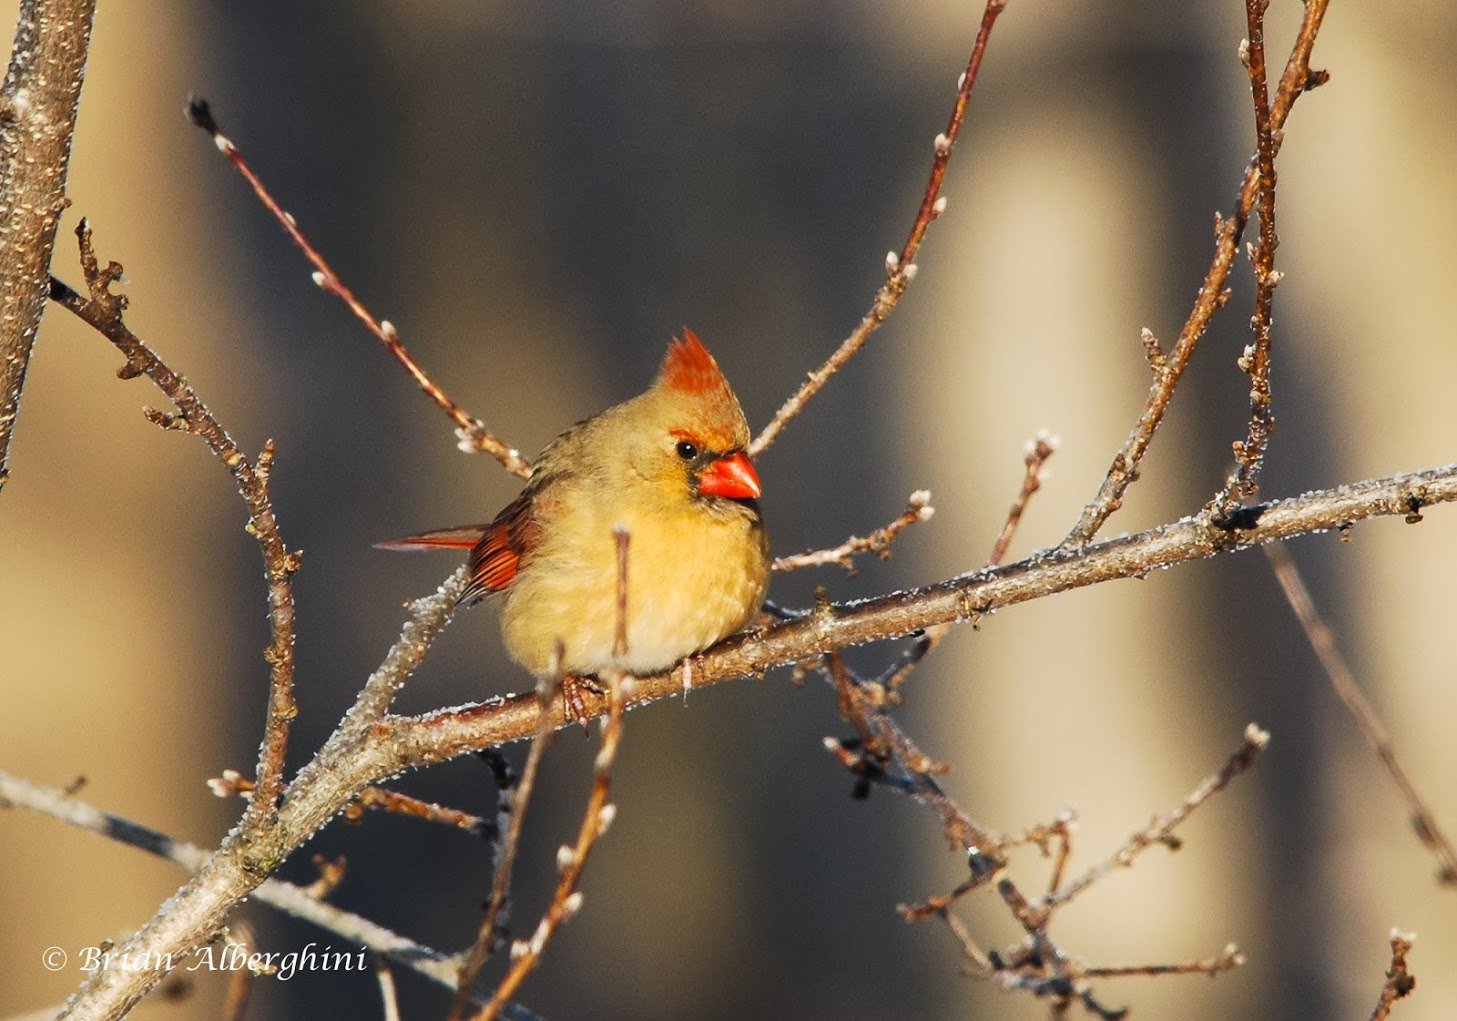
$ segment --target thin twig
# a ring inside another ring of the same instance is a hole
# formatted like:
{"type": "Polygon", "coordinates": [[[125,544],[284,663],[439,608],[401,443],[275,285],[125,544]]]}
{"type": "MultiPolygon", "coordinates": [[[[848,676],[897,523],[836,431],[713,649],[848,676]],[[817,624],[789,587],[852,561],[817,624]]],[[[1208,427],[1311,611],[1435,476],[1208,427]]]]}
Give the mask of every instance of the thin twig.
{"type": "MultiPolygon", "coordinates": [[[[488,822],[480,816],[401,793],[381,786],[370,786],[361,791],[341,813],[346,822],[356,823],[362,820],[365,810],[371,809],[445,825],[476,833],[484,833],[488,822]]],[[[251,797],[255,784],[234,770],[226,768],[220,776],[206,781],[210,791],[219,798],[235,796],[251,797]]]]}
{"type": "Polygon", "coordinates": [[[530,464],[518,451],[496,438],[482,422],[462,409],[412,358],[401,342],[396,328],[387,320],[377,320],[337,275],[300,229],[294,217],[282,208],[244,158],[233,142],[221,132],[206,100],[196,95],[190,97],[185,112],[191,122],[209,133],[215,145],[247,182],[258,198],[279,222],[315,269],[314,282],[322,289],[337,296],[405,369],[420,388],[455,424],[463,450],[479,449],[497,459],[506,469],[523,478],[530,475],[530,464]]]}
{"type": "Polygon", "coordinates": [[[1228,944],[1221,953],[1213,957],[1169,964],[1088,967],[1081,969],[1080,974],[1088,978],[1104,978],[1138,976],[1150,977],[1168,975],[1202,974],[1214,976],[1246,964],[1245,956],[1234,943],[1228,944]]]}
{"type": "MultiPolygon", "coordinates": [[[[618,666],[606,671],[607,711],[602,730],[602,743],[595,758],[593,784],[575,845],[559,847],[557,856],[558,880],[552,899],[529,940],[516,940],[511,947],[511,966],[487,1004],[472,1021],[493,1021],[540,959],[546,944],[558,929],[580,910],[584,897],[578,886],[589,855],[615,818],[616,806],[608,801],[612,770],[620,744],[627,689],[631,681],[618,666]]],[[[617,554],[616,632],[613,655],[619,660],[628,653],[628,556],[630,537],[625,527],[613,528],[617,554]]]]}
{"type": "Polygon", "coordinates": [[[1042,430],[1028,443],[1024,456],[1024,475],[1021,487],[1008,513],[1003,526],[987,560],[987,566],[996,566],[1002,562],[1009,548],[1030,499],[1040,488],[1046,478],[1044,470],[1045,464],[1055,452],[1059,442],[1057,438],[1042,430]]]}
{"type": "Polygon", "coordinates": [[[343,882],[347,874],[348,865],[346,856],[330,858],[322,854],[314,854],[311,860],[320,873],[315,880],[303,889],[312,898],[322,901],[327,899],[343,882]]]}
{"type": "Polygon", "coordinates": [[[457,809],[424,800],[379,786],[372,786],[365,789],[345,810],[343,816],[346,821],[356,822],[367,808],[445,825],[475,833],[484,833],[488,823],[483,817],[457,809]]]}
{"type": "Polygon", "coordinates": [[[1194,811],[1237,776],[1250,767],[1269,741],[1269,734],[1251,722],[1246,728],[1242,744],[1218,771],[1205,778],[1182,803],[1151,822],[1149,826],[1131,835],[1114,854],[1065,886],[1049,894],[1043,902],[1048,909],[1054,909],[1069,902],[1097,882],[1117,869],[1130,867],[1139,854],[1158,843],[1176,850],[1178,845],[1172,833],[1194,811]]]}
{"type": "Polygon", "coordinates": [[[384,961],[375,961],[373,969],[380,987],[382,1002],[383,1021],[401,1021],[397,993],[392,971],[384,961]]]}
{"type": "Polygon", "coordinates": [[[1260,224],[1257,243],[1250,247],[1249,255],[1256,277],[1255,310],[1250,324],[1255,337],[1238,362],[1251,379],[1249,424],[1246,439],[1233,444],[1237,465],[1221,492],[1210,502],[1216,520],[1230,521],[1240,505],[1256,495],[1264,454],[1274,428],[1270,383],[1273,293],[1281,277],[1274,267],[1274,257],[1278,242],[1275,227],[1277,180],[1275,166],[1275,145],[1269,106],[1264,37],[1264,16],[1269,0],[1245,0],[1249,38],[1241,50],[1251,84],[1257,143],[1257,195],[1260,224]]]}
{"type": "MultiPolygon", "coordinates": [[[[1090,542],[1109,517],[1120,508],[1127,489],[1138,478],[1140,462],[1151,443],[1196,346],[1216,311],[1223,306],[1228,297],[1226,282],[1257,195],[1259,176],[1258,156],[1248,166],[1230,217],[1215,216],[1215,253],[1201,285],[1193,307],[1172,350],[1166,356],[1149,346],[1152,335],[1144,330],[1144,342],[1154,366],[1154,380],[1142,412],[1121,449],[1115,455],[1099,490],[1061,545],[1065,549],[1090,542]]],[[[1280,133],[1297,97],[1327,81],[1327,74],[1310,69],[1310,58],[1329,0],[1305,0],[1303,17],[1274,102],[1269,109],[1271,135],[1278,150],[1280,133]]]]}
{"type": "Polygon", "coordinates": [[[494,952],[509,917],[510,879],[519,848],[527,807],[533,794],[541,762],[553,736],[552,715],[544,710],[553,689],[561,686],[560,662],[563,650],[558,642],[552,676],[538,679],[536,696],[542,709],[519,781],[510,793],[510,822],[501,843],[489,898],[476,938],[460,966],[456,990],[447,1017],[448,1021],[457,1021],[465,1016],[475,983],[488,957],[494,952]]]}
{"type": "Polygon", "coordinates": [[[1407,962],[1407,956],[1414,945],[1415,935],[1393,929],[1390,935],[1390,943],[1392,951],[1391,960],[1377,1005],[1370,1016],[1370,1021],[1386,1021],[1395,1002],[1411,993],[1416,985],[1415,977],[1411,975],[1407,962]]]}
{"type": "Polygon", "coordinates": [[[885,262],[886,279],[877,292],[871,307],[860,323],[822,365],[809,373],[806,379],[750,444],[746,452],[754,458],[770,445],[784,427],[849,359],[853,357],[891,313],[916,274],[915,258],[931,222],[945,210],[946,202],[940,193],[950,158],[963,125],[970,93],[976,81],[990,33],[1007,0],[988,0],[966,69],[959,81],[953,108],[945,131],[933,141],[933,165],[916,217],[901,251],[889,253],[885,262]]]}
{"type": "Polygon", "coordinates": [[[578,887],[590,851],[607,831],[616,813],[616,806],[608,801],[611,771],[620,743],[625,706],[624,677],[618,669],[608,671],[608,710],[604,722],[601,747],[596,757],[594,783],[576,842],[572,847],[562,846],[558,851],[559,878],[553,897],[529,940],[517,940],[511,947],[512,964],[490,1001],[473,1021],[489,1021],[496,1016],[539,960],[546,943],[560,926],[574,916],[581,907],[583,896],[578,887]]]}
{"type": "MultiPolygon", "coordinates": [[[[1009,549],[1030,499],[1040,488],[1046,477],[1044,466],[1057,448],[1058,440],[1046,432],[1039,432],[1028,445],[1024,455],[1024,474],[1020,489],[1010,508],[998,537],[987,560],[987,567],[999,565],[1009,549]]],[[[945,637],[949,630],[949,625],[936,625],[925,629],[880,680],[892,697],[896,697],[910,674],[945,637]]]]}
{"type": "Polygon", "coordinates": [[[1072,833],[1076,825],[1076,813],[1071,809],[1066,809],[1050,823],[1041,824],[1019,831],[1003,834],[999,839],[999,846],[1004,850],[1026,845],[1035,845],[1044,857],[1054,857],[1054,862],[1048,885],[1049,891],[1054,891],[1061,885],[1063,873],[1071,853],[1072,833]],[[1053,847],[1055,841],[1057,846],[1055,854],[1053,847]]]}
{"type": "Polygon", "coordinates": [[[918,490],[909,495],[905,510],[894,520],[863,537],[852,536],[836,547],[775,558],[771,564],[771,569],[777,571],[790,571],[809,567],[835,564],[843,568],[852,576],[857,572],[853,559],[858,553],[871,552],[883,559],[889,559],[891,545],[901,532],[913,524],[929,520],[935,512],[930,504],[931,494],[926,490],[918,490]]]}
{"type": "Polygon", "coordinates": [[[283,768],[291,724],[298,711],[293,689],[295,660],[295,607],[291,581],[301,562],[301,552],[286,548],[271,504],[270,476],[275,454],[272,440],[267,441],[256,462],[250,461],[197,395],[193,388],[127,327],[122,317],[128,300],[110,291],[124,271],[116,261],[101,269],[87,221],[83,218],[76,229],[82,267],[89,291],[88,299],[51,277],[51,298],[109,339],[128,359],[118,374],[123,380],[145,374],[168,398],[177,410],[177,416],[152,415],[153,420],[197,435],[232,475],[249,513],[248,531],[257,539],[264,562],[267,583],[271,642],[263,655],[270,668],[269,702],[257,768],[256,793],[245,812],[244,834],[251,841],[261,839],[275,815],[284,786],[283,768]]]}
{"type": "MultiPolygon", "coordinates": [[[[227,977],[225,1001],[221,1013],[221,1021],[242,1021],[246,1016],[255,982],[254,972],[249,967],[230,968],[227,977]]],[[[226,934],[226,942],[241,949],[245,960],[253,955],[255,942],[251,927],[245,922],[239,922],[230,926],[226,934]]]]}
{"type": "Polygon", "coordinates": [[[1412,825],[1421,841],[1436,858],[1439,866],[1438,881],[1445,886],[1457,886],[1457,849],[1441,828],[1434,814],[1397,758],[1394,745],[1338,648],[1333,633],[1321,616],[1293,560],[1283,545],[1271,544],[1263,549],[1284,594],[1322,665],[1333,690],[1356,724],[1366,742],[1379,759],[1395,783],[1406,803],[1412,825]]]}

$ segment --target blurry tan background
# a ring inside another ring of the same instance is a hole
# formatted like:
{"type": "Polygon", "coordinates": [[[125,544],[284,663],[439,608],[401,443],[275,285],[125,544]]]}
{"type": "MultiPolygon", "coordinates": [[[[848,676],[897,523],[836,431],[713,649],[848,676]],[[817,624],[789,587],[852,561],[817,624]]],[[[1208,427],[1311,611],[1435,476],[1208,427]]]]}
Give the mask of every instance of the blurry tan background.
{"type": "MultiPolygon", "coordinates": [[[[180,107],[198,90],[340,271],[460,401],[525,450],[644,385],[671,334],[686,323],[708,340],[757,425],[856,322],[908,225],[978,19],[979,4],[356,4],[101,3],[71,174],[72,213],[92,218],[101,254],[126,264],[133,327],[189,378],[247,449],[277,439],[276,497],[286,539],[307,552],[298,583],[301,718],[295,760],[319,742],[397,630],[401,601],[434,587],[450,561],[375,553],[371,540],[490,515],[514,490],[491,461],[459,455],[443,419],[309,274],[180,107]]],[[[1060,539],[1132,423],[1148,384],[1137,330],[1175,337],[1210,255],[1213,210],[1227,208],[1253,143],[1234,1],[1177,14],[1160,2],[1071,6],[1014,0],[997,29],[916,285],[892,321],[760,462],[776,552],[827,545],[893,517],[912,488],[931,488],[939,514],[860,575],[778,578],[773,595],[803,605],[816,582],[845,599],[946,577],[982,562],[1017,485],[1023,442],[1044,426],[1064,441],[1018,539],[1021,554],[1060,539]]],[[[904,720],[929,753],[957,765],[949,787],[985,825],[1013,829],[1079,808],[1078,866],[1100,858],[1219,763],[1252,719],[1275,735],[1260,766],[1194,818],[1181,854],[1152,853],[1059,916],[1062,945],[1098,964],[1183,960],[1238,942],[1251,964],[1230,976],[1102,983],[1101,998],[1147,1017],[1365,1017],[1376,999],[1393,924],[1419,933],[1407,1020],[1449,1018],[1457,1008],[1457,918],[1387,781],[1326,689],[1259,555],[1244,555],[1013,609],[954,635],[914,678],[904,720]]],[[[632,714],[618,778],[619,819],[587,875],[585,906],[520,997],[548,1018],[1040,1018],[1044,1008],[964,979],[944,928],[901,924],[893,906],[953,887],[965,874],[928,814],[882,790],[859,804],[818,739],[843,732],[829,691],[773,674],[632,714]]],[[[57,785],[83,774],[93,803],[194,842],[214,844],[238,812],[206,793],[205,778],[253,762],[264,697],[262,574],[231,483],[194,440],[150,427],[137,410],[160,399],[146,381],[116,381],[117,353],[53,308],[42,329],[0,509],[1,768],[57,785]]],[[[1447,462],[1457,456],[1457,357],[1449,311],[1457,267],[1456,8],[1427,0],[1390,14],[1336,2],[1315,55],[1334,81],[1298,104],[1281,154],[1275,441],[1263,490],[1269,496],[1447,462]]],[[[1450,643],[1457,514],[1437,507],[1418,528],[1387,520],[1293,549],[1438,818],[1457,829],[1457,697],[1450,643]]],[[[74,949],[133,930],[181,880],[170,866],[22,812],[0,813],[0,1016],[60,1001],[79,978],[39,967],[45,946],[74,949]]],[[[339,902],[444,949],[468,942],[488,880],[481,844],[396,819],[328,828],[309,848],[351,859],[339,902]]],[[[1113,535],[1190,513],[1215,489],[1243,426],[1249,278],[1241,266],[1234,301],[1209,334],[1113,535]]],[[[458,620],[403,699],[414,710],[519,687],[485,607],[458,620]]],[[[580,811],[592,746],[568,734],[553,753],[526,847],[517,925],[533,925],[552,854],[580,811]]],[[[375,1016],[371,980],[305,976],[261,986],[252,1017],[375,1016]]],[[[401,781],[410,791],[475,809],[487,803],[486,770],[461,761],[401,781]]],[[[142,1007],[139,1017],[213,1018],[221,983],[204,978],[182,1004],[142,1007]]],[[[250,908],[265,949],[296,950],[319,933],[250,908]]],[[[962,909],[984,944],[1014,937],[1001,909],[985,898],[962,909]]],[[[438,1017],[443,998],[402,973],[406,1017],[438,1017]]],[[[1271,62],[1282,61],[1298,4],[1275,3],[1271,62]]],[[[55,268],[77,282],[68,219],[55,268]]]]}

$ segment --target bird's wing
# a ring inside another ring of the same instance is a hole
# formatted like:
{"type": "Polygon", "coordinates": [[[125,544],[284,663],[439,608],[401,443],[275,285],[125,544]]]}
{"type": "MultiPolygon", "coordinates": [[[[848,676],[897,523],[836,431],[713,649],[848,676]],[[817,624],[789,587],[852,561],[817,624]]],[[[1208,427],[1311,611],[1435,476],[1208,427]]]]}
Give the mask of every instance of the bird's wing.
{"type": "Polygon", "coordinates": [[[491,523],[449,527],[376,543],[376,548],[400,551],[423,551],[445,549],[470,549],[470,583],[461,598],[462,602],[474,601],[490,593],[507,588],[514,579],[521,559],[528,550],[536,530],[530,514],[531,494],[526,491],[504,508],[491,523]]]}
{"type": "Polygon", "coordinates": [[[536,490],[533,486],[508,504],[486,528],[472,548],[470,559],[471,581],[461,598],[462,602],[475,601],[490,593],[506,589],[514,580],[521,562],[535,544],[540,527],[532,513],[536,490]]]}

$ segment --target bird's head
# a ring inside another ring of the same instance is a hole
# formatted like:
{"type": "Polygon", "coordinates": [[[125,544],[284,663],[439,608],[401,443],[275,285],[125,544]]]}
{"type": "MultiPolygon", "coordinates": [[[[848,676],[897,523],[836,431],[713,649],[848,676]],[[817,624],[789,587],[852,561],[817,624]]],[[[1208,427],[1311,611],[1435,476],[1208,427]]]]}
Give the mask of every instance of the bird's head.
{"type": "Polygon", "coordinates": [[[692,331],[685,329],[683,339],[675,338],[670,345],[653,387],[639,399],[646,426],[640,437],[644,447],[637,462],[644,473],[664,481],[685,480],[690,496],[753,500],[761,494],[758,475],[744,452],[750,438],[748,426],[735,394],[706,348],[692,331]]]}

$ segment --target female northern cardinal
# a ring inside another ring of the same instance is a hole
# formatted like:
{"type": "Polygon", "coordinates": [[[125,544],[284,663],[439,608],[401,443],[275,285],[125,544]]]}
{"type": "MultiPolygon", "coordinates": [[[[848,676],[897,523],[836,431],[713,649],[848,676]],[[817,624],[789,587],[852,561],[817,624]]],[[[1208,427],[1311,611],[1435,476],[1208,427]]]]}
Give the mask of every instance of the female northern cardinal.
{"type": "Polygon", "coordinates": [[[540,678],[557,671],[578,679],[616,666],[638,676],[660,672],[745,626],[761,605],[769,574],[768,541],[758,505],[760,482],[744,451],[750,433],[738,400],[708,351],[690,330],[670,345],[655,382],[646,392],[569,428],[541,452],[524,490],[488,524],[436,531],[380,544],[395,549],[470,548],[471,581],[461,600],[468,603],[502,591],[503,642],[513,658],[540,678]],[[626,652],[614,656],[619,617],[618,554],[614,529],[620,525],[630,536],[627,565],[626,652]]]}

